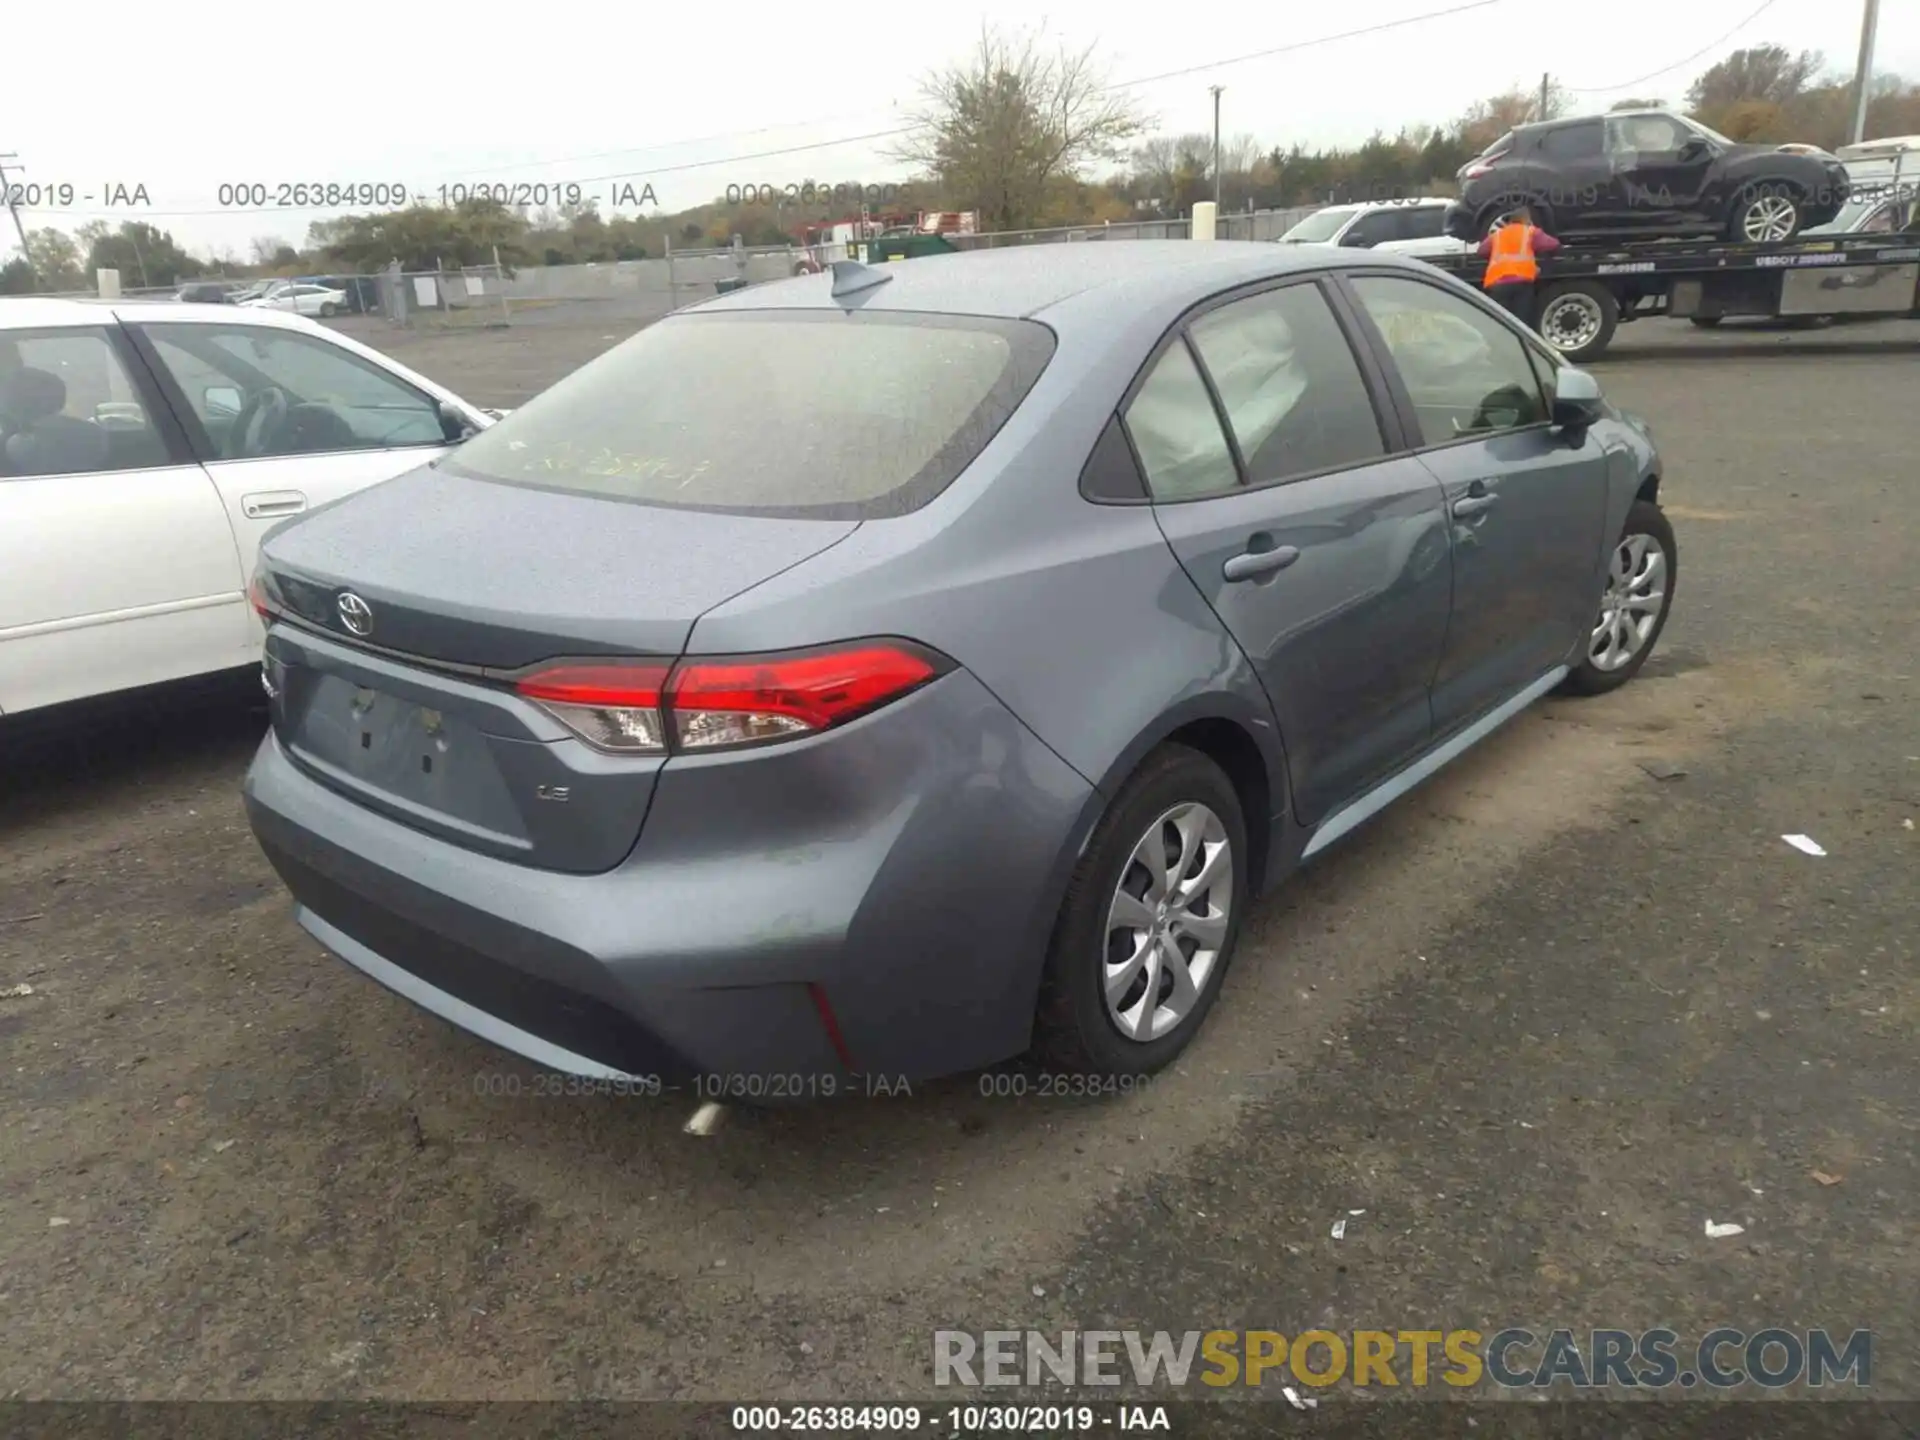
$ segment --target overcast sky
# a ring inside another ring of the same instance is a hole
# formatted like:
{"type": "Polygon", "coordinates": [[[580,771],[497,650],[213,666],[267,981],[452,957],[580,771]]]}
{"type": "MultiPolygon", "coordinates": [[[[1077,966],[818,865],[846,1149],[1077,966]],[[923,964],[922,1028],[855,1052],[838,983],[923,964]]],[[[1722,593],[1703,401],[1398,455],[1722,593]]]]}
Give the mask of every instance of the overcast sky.
{"type": "MultiPolygon", "coordinates": [[[[1273,144],[1356,144],[1375,130],[1449,118],[1478,97],[1538,83],[1545,68],[1595,110],[1633,94],[1678,101],[1694,74],[1740,46],[1769,42],[1819,51],[1850,74],[1857,54],[1862,0],[1610,0],[1603,6],[1491,0],[1449,16],[1255,58],[1239,58],[1467,4],[1467,0],[1347,0],[1339,6],[1240,5],[1192,9],[1120,0],[1059,0],[1043,12],[1015,4],[837,8],[818,4],[694,5],[575,0],[543,20],[536,6],[498,11],[401,0],[324,22],[258,17],[236,28],[154,20],[152,6],[100,0],[90,8],[16,4],[6,19],[7,76],[0,90],[0,152],[18,152],[17,184],[74,184],[74,210],[25,212],[29,228],[144,217],[195,250],[229,248],[242,260],[256,235],[299,241],[320,210],[255,212],[222,203],[221,185],[400,183],[435,198],[445,183],[577,184],[606,203],[615,185],[652,186],[662,209],[684,208],[741,185],[899,178],[878,140],[762,155],[889,129],[911,111],[921,75],[963,56],[983,25],[1035,26],[1071,44],[1095,44],[1113,81],[1186,73],[1132,87],[1163,132],[1211,130],[1211,84],[1223,85],[1222,129],[1273,144]],[[112,186],[144,187],[149,205],[108,206],[112,186]]],[[[1875,68],[1920,78],[1920,4],[1887,0],[1880,16],[1875,68]]]]}

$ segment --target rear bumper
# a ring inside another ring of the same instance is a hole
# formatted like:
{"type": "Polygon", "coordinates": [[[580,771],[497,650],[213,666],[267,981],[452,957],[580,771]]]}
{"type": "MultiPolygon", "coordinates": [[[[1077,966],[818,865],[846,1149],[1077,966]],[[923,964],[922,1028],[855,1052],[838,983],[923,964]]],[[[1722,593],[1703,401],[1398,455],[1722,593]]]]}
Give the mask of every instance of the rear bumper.
{"type": "Polygon", "coordinates": [[[245,781],[245,806],[258,841],[295,898],[299,923],[336,955],[427,1010],[540,1066],[586,1076],[776,1078],[848,1074],[922,1079],[994,1063],[1027,1045],[1045,940],[1094,799],[1091,788],[963,671],[837,733],[741,755],[675,759],[663,767],[639,842],[619,868],[594,876],[545,871],[472,852],[361,807],[307,774],[269,734],[245,781]],[[838,1044],[822,1015],[823,997],[839,1030],[838,1044]]]}

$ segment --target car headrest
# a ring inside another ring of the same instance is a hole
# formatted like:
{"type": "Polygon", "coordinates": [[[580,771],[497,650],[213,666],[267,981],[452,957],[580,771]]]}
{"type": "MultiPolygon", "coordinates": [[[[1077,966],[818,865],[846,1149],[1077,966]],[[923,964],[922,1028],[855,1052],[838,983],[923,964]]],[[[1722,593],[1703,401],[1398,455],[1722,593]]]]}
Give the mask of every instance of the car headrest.
{"type": "Polygon", "coordinates": [[[59,376],[51,372],[30,367],[21,367],[0,381],[0,417],[12,422],[17,426],[28,425],[61,413],[66,403],[66,386],[59,376]]]}

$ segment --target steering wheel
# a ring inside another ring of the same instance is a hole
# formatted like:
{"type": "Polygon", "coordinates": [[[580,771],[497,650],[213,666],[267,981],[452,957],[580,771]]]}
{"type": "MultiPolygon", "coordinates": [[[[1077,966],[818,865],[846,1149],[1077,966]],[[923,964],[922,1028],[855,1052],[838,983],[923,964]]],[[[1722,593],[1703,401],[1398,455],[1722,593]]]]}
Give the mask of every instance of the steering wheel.
{"type": "Polygon", "coordinates": [[[236,417],[229,431],[224,449],[226,458],[253,458],[272,454],[271,442],[277,440],[286,423],[291,403],[286,391],[274,386],[266,386],[250,397],[236,417]]]}

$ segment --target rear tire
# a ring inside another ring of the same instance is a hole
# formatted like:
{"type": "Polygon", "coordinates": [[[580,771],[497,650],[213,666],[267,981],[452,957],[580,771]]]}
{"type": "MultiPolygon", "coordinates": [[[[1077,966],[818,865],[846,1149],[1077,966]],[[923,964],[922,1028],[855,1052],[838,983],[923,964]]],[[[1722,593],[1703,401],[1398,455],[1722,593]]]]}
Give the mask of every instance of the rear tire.
{"type": "Polygon", "coordinates": [[[1154,752],[1126,782],[1098,824],[1069,882],[1047,955],[1036,1021],[1035,1059],[1062,1071],[1125,1077],[1149,1076],[1172,1062],[1198,1033],[1218,996],[1236,947],[1249,894],[1249,852],[1242,808],[1232,782],[1210,759],[1186,746],[1168,745],[1154,752]],[[1159,853],[1170,883],[1158,887],[1154,868],[1139,859],[1159,853]],[[1168,944],[1183,958],[1177,966],[1164,959],[1168,944]],[[1183,994],[1180,975],[1188,976],[1192,990],[1183,994]],[[1193,858],[1182,868],[1178,857],[1184,852],[1193,858]]]}
{"type": "Polygon", "coordinates": [[[1534,322],[1537,333],[1570,363],[1580,364],[1606,351],[1617,328],[1619,315],[1618,302],[1608,287],[1592,281],[1567,281],[1543,286],[1534,322]]]}
{"type": "Polygon", "coordinates": [[[1512,194],[1502,197],[1482,208],[1477,214],[1472,239],[1473,244],[1487,237],[1496,223],[1514,210],[1524,205],[1530,210],[1535,226],[1549,234],[1553,234],[1551,209],[1545,202],[1523,195],[1512,194]]]}
{"type": "Polygon", "coordinates": [[[1637,675],[1656,646],[1670,612],[1677,585],[1678,559],[1676,542],[1670,522],[1655,502],[1637,499],[1609,558],[1608,576],[1595,624],[1583,645],[1580,660],[1560,687],[1568,693],[1592,696],[1620,688],[1637,675]]]}
{"type": "Polygon", "coordinates": [[[338,307],[334,304],[330,302],[323,304],[320,308],[320,315],[324,318],[331,318],[338,313],[338,307]]]}
{"type": "Polygon", "coordinates": [[[1805,215],[1801,197],[1792,186],[1777,182],[1764,182],[1750,187],[1737,198],[1730,212],[1726,233],[1728,239],[1738,243],[1781,243],[1795,237],[1804,225],[1805,215]]]}

